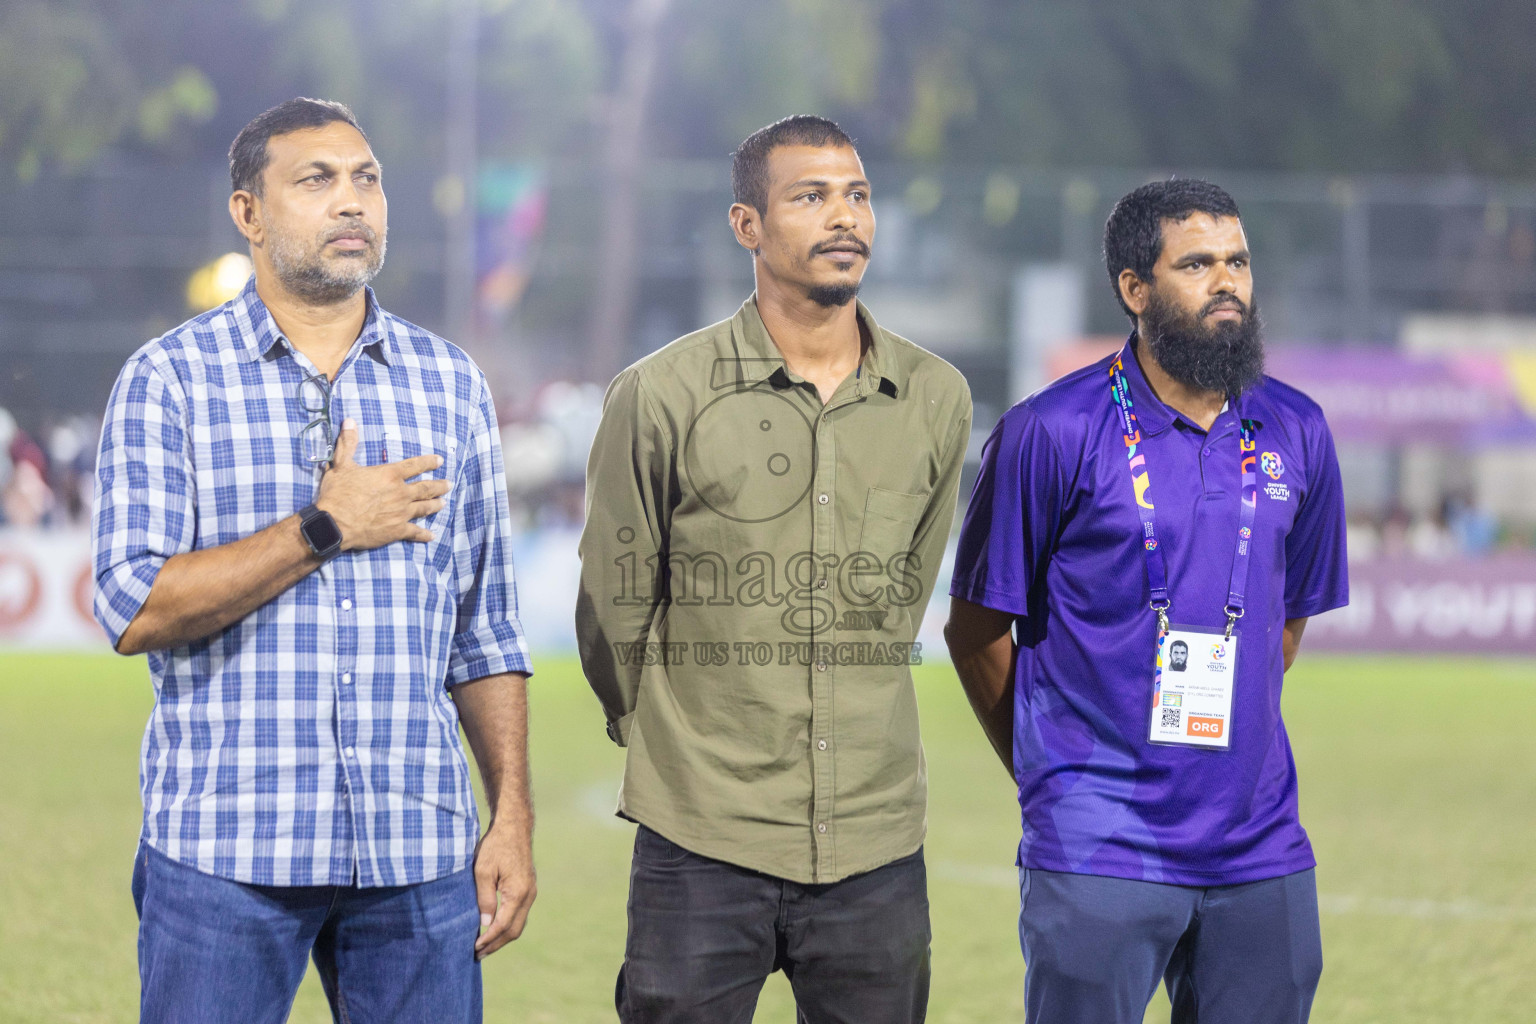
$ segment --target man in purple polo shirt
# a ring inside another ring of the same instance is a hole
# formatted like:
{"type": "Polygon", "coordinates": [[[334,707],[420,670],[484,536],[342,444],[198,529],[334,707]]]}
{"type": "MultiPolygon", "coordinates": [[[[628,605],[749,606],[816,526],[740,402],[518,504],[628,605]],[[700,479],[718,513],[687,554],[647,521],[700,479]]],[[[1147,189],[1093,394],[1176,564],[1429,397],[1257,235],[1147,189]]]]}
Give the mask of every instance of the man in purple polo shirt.
{"type": "Polygon", "coordinates": [[[1167,982],[1175,1022],[1306,1021],[1322,966],[1312,852],[1298,818],[1295,768],[1280,711],[1282,676],[1295,658],[1306,618],[1346,603],[1345,519],[1333,439],[1316,403],[1266,375],[1247,247],[1238,209],[1226,191],[1204,181],[1182,180],[1144,185],[1118,202],[1105,229],[1108,276],[1135,329],[1123,350],[1036,393],[1006,412],[987,442],[961,535],[946,635],[961,680],[988,738],[1015,776],[1023,815],[1020,936],[1026,962],[1026,1008],[1032,1022],[1140,1022],[1161,975],[1167,982]]]}

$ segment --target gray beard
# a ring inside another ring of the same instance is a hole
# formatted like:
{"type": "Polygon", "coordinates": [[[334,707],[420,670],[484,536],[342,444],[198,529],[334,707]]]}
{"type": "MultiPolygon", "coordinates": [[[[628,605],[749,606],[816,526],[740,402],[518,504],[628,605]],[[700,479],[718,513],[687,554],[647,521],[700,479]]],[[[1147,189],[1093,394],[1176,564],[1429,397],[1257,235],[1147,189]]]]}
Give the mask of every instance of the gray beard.
{"type": "Polygon", "coordinates": [[[288,236],[274,235],[269,240],[269,257],[277,276],[287,290],[316,305],[333,305],[349,299],[373,280],[384,264],[388,240],[380,236],[376,248],[371,246],[357,255],[328,260],[318,251],[307,249],[288,236]]]}

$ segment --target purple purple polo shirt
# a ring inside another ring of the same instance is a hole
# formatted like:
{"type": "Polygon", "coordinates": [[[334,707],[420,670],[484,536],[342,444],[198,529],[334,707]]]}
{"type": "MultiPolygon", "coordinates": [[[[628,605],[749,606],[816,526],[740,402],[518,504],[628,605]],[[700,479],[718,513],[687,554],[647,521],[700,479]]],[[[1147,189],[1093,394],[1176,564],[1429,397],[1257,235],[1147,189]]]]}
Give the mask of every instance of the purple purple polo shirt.
{"type": "Polygon", "coordinates": [[[1059,380],[1008,410],[987,441],[959,542],[951,595],[1017,616],[1014,764],[1023,819],[1020,864],[1026,867],[1197,886],[1234,884],[1275,877],[1315,866],[1310,844],[1297,816],[1297,775],[1280,712],[1283,622],[1347,604],[1344,507],[1333,440],[1319,406],[1299,391],[1268,377],[1218,415],[1209,433],[1157,400],[1134,356],[1134,336],[1124,350],[1125,371],[1141,427],[1157,534],[1168,567],[1172,623],[1221,630],[1237,539],[1241,487],[1238,417],[1254,420],[1260,466],[1244,619],[1240,620],[1230,751],[1149,744],[1156,628],[1125,441],[1110,389],[1109,358],[1059,380]]]}

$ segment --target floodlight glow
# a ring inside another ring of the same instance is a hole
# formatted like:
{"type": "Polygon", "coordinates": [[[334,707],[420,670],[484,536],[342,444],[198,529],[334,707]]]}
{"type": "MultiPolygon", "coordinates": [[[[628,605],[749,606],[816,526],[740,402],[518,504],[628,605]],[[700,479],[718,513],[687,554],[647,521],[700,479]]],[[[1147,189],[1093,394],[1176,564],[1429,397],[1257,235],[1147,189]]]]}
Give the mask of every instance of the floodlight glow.
{"type": "Polygon", "coordinates": [[[238,295],[252,272],[252,263],[247,255],[239,252],[229,252],[199,268],[189,277],[186,290],[186,300],[189,308],[199,311],[219,306],[238,295]]]}

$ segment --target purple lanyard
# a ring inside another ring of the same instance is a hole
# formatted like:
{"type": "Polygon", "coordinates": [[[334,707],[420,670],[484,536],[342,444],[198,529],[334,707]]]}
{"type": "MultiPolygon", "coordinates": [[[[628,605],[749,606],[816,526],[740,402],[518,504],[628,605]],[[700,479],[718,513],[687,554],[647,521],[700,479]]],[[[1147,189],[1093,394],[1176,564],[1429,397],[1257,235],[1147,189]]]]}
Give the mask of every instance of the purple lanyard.
{"type": "MultiPolygon", "coordinates": [[[[1142,438],[1125,374],[1122,355],[1115,358],[1109,369],[1112,396],[1119,411],[1135,498],[1143,529],[1142,544],[1146,560],[1151,596],[1150,606],[1157,614],[1161,636],[1169,629],[1168,609],[1171,603],[1163,554],[1155,533],[1154,507],[1149,494],[1149,478],[1145,455],[1141,450],[1142,438]]],[[[1230,639],[1237,620],[1244,615],[1244,590],[1248,573],[1251,537],[1256,510],[1257,471],[1255,428],[1253,421],[1240,418],[1239,441],[1241,460],[1241,490],[1240,523],[1225,609],[1227,616],[1226,637],[1230,639]]]]}

